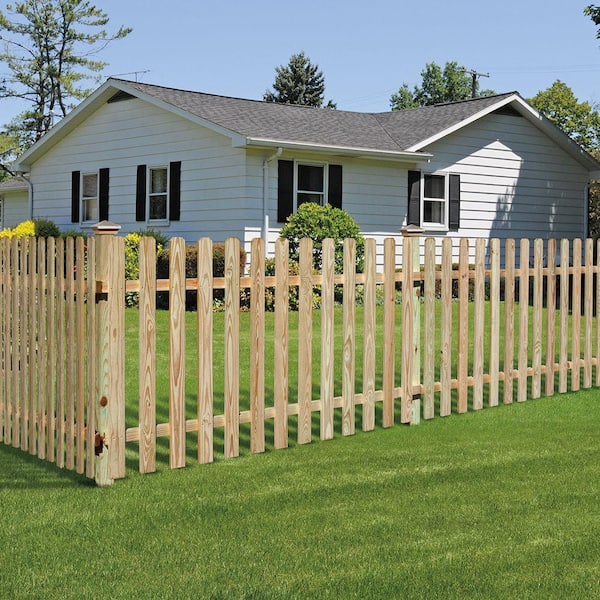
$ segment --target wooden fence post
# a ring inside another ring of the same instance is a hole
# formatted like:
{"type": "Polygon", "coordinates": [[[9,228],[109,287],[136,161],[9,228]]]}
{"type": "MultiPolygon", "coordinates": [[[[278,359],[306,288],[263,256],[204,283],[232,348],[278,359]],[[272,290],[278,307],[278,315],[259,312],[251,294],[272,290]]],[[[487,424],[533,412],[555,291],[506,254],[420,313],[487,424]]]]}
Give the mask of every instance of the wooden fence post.
{"type": "Polygon", "coordinates": [[[102,221],[93,228],[96,238],[96,277],[97,285],[96,304],[97,332],[94,350],[96,355],[89,358],[97,361],[96,380],[95,384],[96,394],[95,479],[98,486],[105,487],[113,484],[115,479],[125,477],[125,420],[124,397],[124,298],[125,288],[124,265],[124,240],[114,235],[120,230],[120,226],[107,221],[102,221]]]}
{"type": "Polygon", "coordinates": [[[412,318],[412,327],[408,328],[411,337],[410,344],[412,359],[409,385],[403,385],[405,395],[410,389],[410,399],[403,396],[402,403],[404,407],[402,422],[408,422],[412,425],[420,424],[421,402],[421,393],[414,394],[414,388],[421,385],[421,366],[420,362],[421,348],[420,298],[421,280],[412,280],[412,274],[420,272],[420,239],[424,230],[414,225],[410,225],[401,229],[401,233],[404,239],[403,248],[403,272],[406,264],[412,272],[403,274],[403,281],[410,281],[412,289],[407,290],[411,295],[412,302],[405,304],[404,293],[405,291],[403,287],[403,305],[408,306],[412,305],[412,315],[403,315],[403,332],[405,328],[404,318],[412,318]],[[411,254],[410,260],[406,253],[411,254]]]}

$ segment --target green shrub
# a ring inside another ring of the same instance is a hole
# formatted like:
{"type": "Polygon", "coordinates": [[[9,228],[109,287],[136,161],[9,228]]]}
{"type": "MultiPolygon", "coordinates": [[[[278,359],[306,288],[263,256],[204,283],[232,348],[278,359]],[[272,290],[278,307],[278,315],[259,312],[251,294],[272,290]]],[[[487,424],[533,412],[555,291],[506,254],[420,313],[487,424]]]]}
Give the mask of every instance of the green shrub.
{"type": "Polygon", "coordinates": [[[358,272],[362,272],[364,260],[364,239],[357,224],[348,212],[341,209],[335,208],[328,204],[323,206],[314,203],[306,202],[299,207],[296,213],[288,217],[287,221],[281,231],[280,235],[289,240],[290,258],[293,262],[298,262],[299,252],[299,243],[302,238],[310,238],[313,242],[313,268],[321,271],[322,263],[322,241],[327,238],[332,238],[335,243],[335,273],[343,273],[343,239],[348,238],[356,239],[356,266],[358,272]]]}
{"type": "MultiPolygon", "coordinates": [[[[224,277],[225,273],[225,244],[216,242],[213,246],[213,277],[224,277]]],[[[197,245],[186,245],[185,270],[186,278],[193,278],[197,277],[197,245]]],[[[157,277],[160,279],[169,279],[169,250],[167,249],[161,253],[158,259],[157,268],[157,277]]],[[[186,291],[186,310],[196,310],[197,306],[197,299],[195,291],[186,291]]],[[[215,289],[213,293],[213,300],[216,309],[222,308],[224,304],[224,289],[215,289]]],[[[244,274],[247,256],[244,249],[240,247],[240,277],[244,274]]],[[[161,308],[166,308],[164,298],[160,304],[161,308]]]]}
{"type": "MultiPolygon", "coordinates": [[[[142,236],[142,232],[133,232],[126,235],[124,239],[125,253],[125,278],[128,280],[139,280],[139,247],[142,236]]],[[[139,294],[136,292],[127,292],[125,300],[128,307],[137,306],[139,302],[139,294]]],[[[156,247],[157,261],[157,265],[160,263],[166,253],[163,246],[157,242],[156,247]]]]}
{"type": "Polygon", "coordinates": [[[35,233],[36,237],[40,237],[45,238],[52,237],[56,238],[60,236],[60,230],[56,224],[52,220],[44,218],[37,218],[33,220],[35,229],[35,233]]]}
{"type": "Polygon", "coordinates": [[[69,230],[67,231],[60,232],[59,238],[60,237],[66,239],[66,238],[73,237],[73,238],[80,237],[85,238],[83,239],[87,241],[88,235],[81,231],[77,230],[69,230]]]}

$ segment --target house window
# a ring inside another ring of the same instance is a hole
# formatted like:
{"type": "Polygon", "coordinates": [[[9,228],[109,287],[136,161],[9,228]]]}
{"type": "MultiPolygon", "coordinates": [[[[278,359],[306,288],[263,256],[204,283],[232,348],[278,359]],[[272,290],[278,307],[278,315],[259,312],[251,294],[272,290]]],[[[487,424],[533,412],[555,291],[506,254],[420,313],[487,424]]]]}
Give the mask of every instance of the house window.
{"type": "Polygon", "coordinates": [[[422,223],[425,228],[434,228],[447,229],[448,217],[448,181],[446,175],[442,174],[424,174],[422,188],[423,192],[422,197],[422,223]]]}
{"type": "Polygon", "coordinates": [[[168,210],[168,167],[149,167],[148,211],[149,221],[165,221],[169,219],[168,210]]]}
{"type": "Polygon", "coordinates": [[[283,223],[302,203],[313,202],[322,205],[329,204],[336,208],[342,208],[343,186],[343,170],[342,165],[304,162],[288,160],[278,160],[277,220],[283,223]]]}
{"type": "Polygon", "coordinates": [[[326,169],[324,165],[308,164],[296,164],[296,183],[295,187],[296,207],[306,202],[312,202],[320,205],[324,205],[324,199],[326,196],[326,169]]]}
{"type": "Polygon", "coordinates": [[[98,185],[99,181],[97,172],[92,173],[81,173],[81,207],[82,223],[98,222],[99,214],[98,208],[99,204],[99,189],[98,185]]]}

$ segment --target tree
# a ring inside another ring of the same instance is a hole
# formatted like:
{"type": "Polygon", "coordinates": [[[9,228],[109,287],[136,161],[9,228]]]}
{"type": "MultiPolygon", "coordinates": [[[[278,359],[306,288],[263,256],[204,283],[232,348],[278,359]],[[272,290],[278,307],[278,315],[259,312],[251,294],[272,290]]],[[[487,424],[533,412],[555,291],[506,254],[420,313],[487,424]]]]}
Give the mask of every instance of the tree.
{"type": "Polygon", "coordinates": [[[600,149],[600,115],[590,103],[578,101],[570,87],[560,80],[556,80],[548,89],[539,92],[528,101],[545,116],[560,128],[585,150],[591,153],[597,153],[600,149]]]}
{"type": "MultiPolygon", "coordinates": [[[[322,107],[324,102],[325,82],[323,74],[319,69],[318,65],[312,63],[304,52],[292,55],[287,66],[276,67],[276,77],[273,85],[274,91],[267,90],[262,98],[268,102],[288,104],[305,105],[316,107],[322,107]]],[[[331,100],[327,103],[326,108],[337,108],[331,100]]]]}
{"type": "MultiPolygon", "coordinates": [[[[426,64],[425,68],[421,73],[422,81],[421,86],[415,86],[412,92],[404,82],[397,92],[390,97],[391,110],[399,110],[456,101],[464,100],[472,97],[473,87],[473,81],[467,70],[456,62],[447,62],[443,70],[440,66],[434,62],[426,64]]],[[[495,94],[492,90],[478,91],[479,81],[475,79],[476,96],[485,96],[495,94]]]]}
{"type": "Polygon", "coordinates": [[[0,63],[4,64],[9,73],[0,80],[0,98],[14,98],[22,100],[29,104],[28,108],[8,125],[7,132],[19,139],[22,151],[48,131],[55,117],[63,118],[73,106],[73,101],[83,99],[90,92],[83,84],[90,80],[98,81],[96,75],[108,64],[93,57],[113,41],[123,38],[131,32],[131,28],[120,27],[115,33],[109,34],[105,28],[109,21],[107,14],[85,0],[24,0],[13,5],[7,5],[5,11],[0,11],[0,37],[4,43],[4,50],[0,55],[0,63]]]}
{"type": "MultiPolygon", "coordinates": [[[[584,8],[584,14],[590,17],[594,24],[600,25],[600,7],[594,6],[595,5],[590,5],[584,8]]],[[[600,39],[600,28],[597,32],[596,37],[600,39]]]]}

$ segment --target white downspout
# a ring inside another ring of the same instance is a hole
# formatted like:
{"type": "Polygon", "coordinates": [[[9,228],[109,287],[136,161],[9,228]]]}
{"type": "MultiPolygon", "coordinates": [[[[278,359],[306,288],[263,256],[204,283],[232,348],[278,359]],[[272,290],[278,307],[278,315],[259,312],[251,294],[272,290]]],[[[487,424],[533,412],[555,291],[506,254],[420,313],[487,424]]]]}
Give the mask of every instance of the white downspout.
{"type": "Polygon", "coordinates": [[[22,181],[26,182],[29,187],[28,210],[28,219],[31,220],[33,219],[33,209],[34,191],[32,182],[21,173],[17,173],[16,176],[22,181]]]}
{"type": "Polygon", "coordinates": [[[262,236],[265,246],[265,250],[267,253],[268,243],[269,221],[269,216],[268,211],[269,207],[268,188],[269,190],[268,173],[269,163],[273,160],[281,156],[283,149],[282,147],[278,147],[277,151],[272,155],[266,158],[263,162],[263,227],[262,236]]]}

